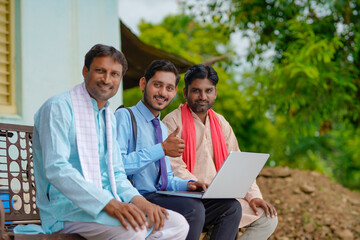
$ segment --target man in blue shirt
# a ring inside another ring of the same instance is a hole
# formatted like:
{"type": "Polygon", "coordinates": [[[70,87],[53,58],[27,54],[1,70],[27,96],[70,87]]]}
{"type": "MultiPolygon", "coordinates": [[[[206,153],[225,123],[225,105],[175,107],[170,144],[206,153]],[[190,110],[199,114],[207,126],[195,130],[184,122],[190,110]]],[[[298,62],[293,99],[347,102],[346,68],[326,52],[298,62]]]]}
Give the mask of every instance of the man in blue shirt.
{"type": "Polygon", "coordinates": [[[182,139],[176,137],[177,130],[168,136],[166,127],[160,120],[160,111],[167,107],[176,94],[179,78],[177,70],[171,62],[164,60],[155,60],[148,67],[144,76],[140,80],[140,87],[143,92],[143,98],[137,105],[129,108],[135,117],[137,127],[136,144],[134,139],[132,122],[130,113],[127,109],[121,108],[115,112],[118,133],[117,137],[127,175],[133,181],[134,185],[145,198],[151,202],[180,213],[186,218],[190,226],[187,239],[199,239],[204,226],[214,226],[210,239],[235,239],[241,217],[241,206],[235,199],[213,200],[203,200],[190,198],[160,195],[155,191],[166,189],[170,190],[197,191],[206,190],[207,185],[201,182],[189,181],[174,177],[170,165],[168,156],[173,157],[180,156],[184,148],[184,143],[182,139]]]}
{"type": "Polygon", "coordinates": [[[115,118],[108,106],[108,99],[116,94],[122,77],[127,70],[127,63],[124,55],[113,47],[97,44],[86,54],[83,72],[84,82],[69,91],[48,99],[34,116],[35,121],[33,141],[35,178],[37,190],[37,205],[39,209],[43,229],[45,233],[59,232],[64,233],[76,233],[88,239],[117,239],[121,240],[136,239],[163,239],[185,239],[188,226],[186,221],[180,214],[170,211],[151,203],[141,196],[127,179],[124,169],[118,144],[115,139],[116,133],[115,118]],[[152,232],[149,236],[147,228],[153,227],[152,232]]]}

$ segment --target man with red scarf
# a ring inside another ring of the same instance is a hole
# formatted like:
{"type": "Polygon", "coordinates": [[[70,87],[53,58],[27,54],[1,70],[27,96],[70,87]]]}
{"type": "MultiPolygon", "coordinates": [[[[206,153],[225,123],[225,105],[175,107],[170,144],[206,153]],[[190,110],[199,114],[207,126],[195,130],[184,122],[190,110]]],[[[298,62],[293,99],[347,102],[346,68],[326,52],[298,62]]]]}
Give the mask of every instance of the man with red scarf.
{"type": "MultiPolygon", "coordinates": [[[[221,166],[230,151],[240,151],[238,145],[237,140],[231,127],[224,117],[211,109],[215,101],[217,93],[216,85],[218,82],[218,76],[215,70],[210,66],[205,66],[200,64],[191,67],[185,74],[185,87],[182,91],[187,102],[179,106],[179,108],[168,114],[163,120],[170,133],[179,127],[178,136],[185,140],[185,148],[182,156],[170,158],[171,166],[175,176],[185,179],[191,179],[200,181],[209,184],[212,180],[221,166]]],[[[247,227],[245,232],[237,239],[257,239],[255,240],[267,239],[274,231],[277,225],[277,214],[275,208],[269,203],[263,200],[261,193],[255,181],[248,192],[244,199],[238,199],[242,207],[243,215],[239,227],[247,227]]]]}

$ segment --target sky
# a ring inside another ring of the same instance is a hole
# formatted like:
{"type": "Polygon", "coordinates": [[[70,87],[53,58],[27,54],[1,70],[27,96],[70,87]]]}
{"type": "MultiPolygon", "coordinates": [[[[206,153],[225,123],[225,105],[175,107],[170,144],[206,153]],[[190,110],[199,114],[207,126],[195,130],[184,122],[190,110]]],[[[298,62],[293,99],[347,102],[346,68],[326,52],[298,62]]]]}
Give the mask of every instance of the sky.
{"type": "Polygon", "coordinates": [[[152,23],[157,23],[161,22],[164,17],[169,14],[174,14],[178,13],[178,3],[177,5],[178,0],[118,0],[118,11],[120,19],[138,36],[139,32],[137,26],[141,19],[144,19],[152,23]]]}

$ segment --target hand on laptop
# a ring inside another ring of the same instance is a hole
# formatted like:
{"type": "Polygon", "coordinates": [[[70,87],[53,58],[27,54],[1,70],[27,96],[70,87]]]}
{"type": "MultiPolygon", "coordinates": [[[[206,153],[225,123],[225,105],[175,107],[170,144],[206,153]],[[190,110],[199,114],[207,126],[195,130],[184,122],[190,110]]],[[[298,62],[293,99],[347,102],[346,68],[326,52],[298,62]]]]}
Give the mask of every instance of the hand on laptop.
{"type": "Polygon", "coordinates": [[[187,185],[187,190],[190,191],[194,191],[205,192],[209,184],[204,183],[204,182],[197,181],[193,182],[195,181],[189,181],[187,185]]]}

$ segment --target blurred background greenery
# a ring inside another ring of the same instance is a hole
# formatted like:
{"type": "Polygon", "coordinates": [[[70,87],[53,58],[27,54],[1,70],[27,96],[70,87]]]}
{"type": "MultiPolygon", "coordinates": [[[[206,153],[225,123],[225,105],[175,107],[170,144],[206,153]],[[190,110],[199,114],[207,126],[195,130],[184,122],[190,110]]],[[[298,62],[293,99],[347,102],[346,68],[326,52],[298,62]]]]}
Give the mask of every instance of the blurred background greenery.
{"type": "MultiPolygon", "coordinates": [[[[300,169],[315,170],[326,174],[336,181],[351,189],[360,190],[360,26],[360,3],[356,0],[318,0],[314,1],[268,0],[225,1],[217,0],[190,0],[182,2],[180,15],[167,15],[159,25],[142,21],[139,26],[141,40],[153,46],[178,55],[195,63],[201,63],[217,57],[222,60],[214,62],[214,67],[219,74],[218,95],[214,107],[215,111],[225,116],[233,128],[242,151],[265,152],[271,153],[271,157],[267,164],[271,166],[287,166],[300,169]],[[246,41],[249,47],[242,53],[247,62],[241,60],[235,45],[246,41]]],[[[124,106],[134,106],[141,98],[142,94],[138,87],[124,91],[124,106]]],[[[162,117],[185,102],[182,92],[184,86],[183,75],[178,86],[178,93],[169,107],[162,112],[162,117]]]]}

